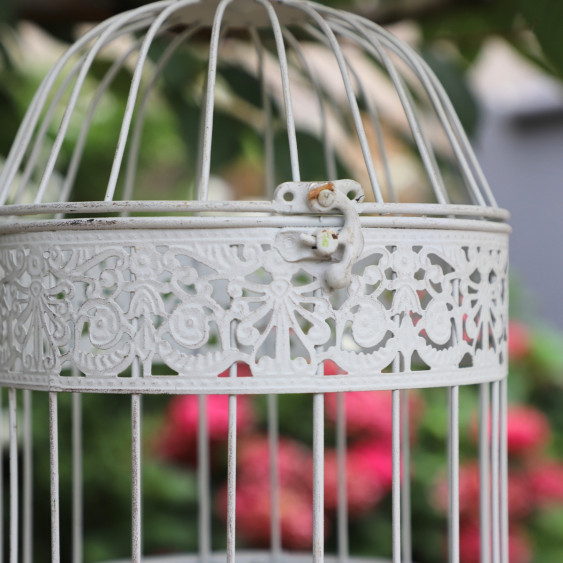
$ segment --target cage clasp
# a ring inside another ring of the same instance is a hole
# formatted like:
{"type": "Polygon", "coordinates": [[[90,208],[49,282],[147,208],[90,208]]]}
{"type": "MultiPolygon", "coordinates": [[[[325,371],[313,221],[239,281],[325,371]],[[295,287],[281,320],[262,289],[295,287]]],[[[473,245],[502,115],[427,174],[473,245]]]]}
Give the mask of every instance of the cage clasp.
{"type": "Polygon", "coordinates": [[[344,226],[339,230],[325,227],[309,232],[283,231],[276,237],[276,248],[287,261],[294,262],[305,260],[323,260],[330,261],[325,276],[325,282],[330,289],[339,289],[349,286],[352,266],[357,260],[363,249],[363,237],[358,213],[354,203],[361,201],[364,196],[361,186],[352,180],[340,180],[332,182],[314,182],[310,183],[288,182],[280,185],[276,190],[275,199],[282,213],[309,213],[330,214],[340,210],[344,219],[344,226]]]}

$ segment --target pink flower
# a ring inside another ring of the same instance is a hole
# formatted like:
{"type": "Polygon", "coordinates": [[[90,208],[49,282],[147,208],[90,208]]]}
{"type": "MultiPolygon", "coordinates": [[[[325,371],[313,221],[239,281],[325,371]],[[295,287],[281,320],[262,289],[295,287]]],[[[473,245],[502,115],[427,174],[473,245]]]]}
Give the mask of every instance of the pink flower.
{"type": "MultiPolygon", "coordinates": [[[[278,441],[277,458],[278,478],[281,485],[286,485],[298,489],[303,489],[310,492],[312,487],[312,468],[313,462],[310,450],[298,442],[281,437],[278,441]]],[[[250,482],[255,481],[261,482],[270,479],[270,451],[267,437],[258,435],[246,438],[239,443],[237,454],[237,462],[239,478],[250,482]]]]}
{"type": "MultiPolygon", "coordinates": [[[[239,362],[237,365],[237,377],[251,377],[252,375],[249,365],[245,363],[239,362]]],[[[218,375],[218,377],[230,377],[230,370],[228,369],[218,375]]]]}
{"type": "Polygon", "coordinates": [[[536,503],[540,505],[559,504],[563,503],[563,464],[556,462],[545,462],[529,470],[529,480],[532,494],[536,503]]]}
{"type": "Polygon", "coordinates": [[[530,454],[542,448],[548,441],[550,437],[550,428],[548,420],[540,411],[532,407],[520,405],[515,405],[508,408],[507,419],[507,445],[509,454],[517,456],[530,454]]]}
{"type": "MultiPolygon", "coordinates": [[[[460,516],[461,520],[469,518],[473,520],[479,515],[479,495],[480,487],[478,462],[471,462],[460,467],[459,472],[459,502],[460,516]]],[[[434,491],[434,503],[440,511],[445,513],[448,509],[448,482],[446,477],[442,477],[438,482],[434,491]]]]}
{"type": "Polygon", "coordinates": [[[509,321],[508,334],[508,354],[510,360],[519,360],[527,356],[531,349],[531,344],[530,331],[524,324],[517,321],[509,321]]]}
{"type": "MultiPolygon", "coordinates": [[[[548,419],[542,412],[533,407],[524,405],[509,405],[507,413],[507,446],[509,455],[514,456],[525,456],[536,452],[546,445],[550,438],[550,428],[548,419]]],[[[472,430],[473,440],[477,442],[478,431],[477,418],[475,418],[472,425],[472,430]]]]}
{"type": "MultiPolygon", "coordinates": [[[[346,426],[348,435],[367,435],[376,436],[387,442],[391,440],[392,430],[392,396],[390,391],[367,391],[365,392],[349,392],[345,394],[346,426]]],[[[337,404],[337,394],[327,394],[325,400],[327,416],[332,422],[336,422],[337,404]]]]}
{"type": "MultiPolygon", "coordinates": [[[[158,439],[157,450],[164,459],[175,462],[184,462],[192,464],[197,460],[198,423],[199,411],[198,395],[177,395],[170,401],[162,435],[158,439]]],[[[212,447],[227,440],[228,428],[228,395],[208,395],[207,400],[207,421],[210,444],[212,447]]],[[[239,396],[237,402],[237,431],[243,433],[251,427],[253,418],[252,406],[249,398],[245,396],[239,396]]]]}
{"type": "MultiPolygon", "coordinates": [[[[479,518],[479,506],[480,490],[479,467],[478,462],[470,462],[461,466],[459,472],[459,498],[460,518],[464,521],[477,522],[479,518]]],[[[511,520],[520,519],[528,515],[533,507],[533,500],[527,475],[520,472],[510,471],[508,478],[509,515],[511,520]]],[[[444,476],[438,483],[434,492],[434,500],[436,505],[442,512],[446,512],[448,507],[448,485],[447,480],[444,476]]]]}
{"type": "MultiPolygon", "coordinates": [[[[359,516],[366,513],[377,504],[388,490],[390,485],[388,470],[390,452],[377,445],[369,451],[368,447],[355,448],[347,452],[346,461],[346,487],[348,511],[351,517],[359,516]]],[[[335,450],[328,450],[325,455],[325,509],[329,511],[336,510],[338,503],[338,484],[339,480],[337,454],[335,450]]]]}
{"type": "MultiPolygon", "coordinates": [[[[256,435],[241,439],[237,451],[236,525],[238,533],[253,547],[267,547],[271,540],[271,509],[270,454],[268,437],[256,435]]],[[[285,549],[308,549],[312,543],[312,455],[309,449],[303,445],[290,439],[279,438],[277,451],[279,508],[282,543],[285,549]]],[[[227,491],[225,486],[217,493],[216,504],[219,515],[225,520],[227,510],[226,499],[227,491]]]]}
{"type": "Polygon", "coordinates": [[[330,360],[325,360],[324,363],[324,375],[335,375],[342,374],[344,373],[334,361],[330,360]]]}
{"type": "MultiPolygon", "coordinates": [[[[373,438],[377,438],[381,441],[390,444],[392,437],[392,391],[363,391],[345,393],[346,428],[348,436],[363,436],[373,438]]],[[[411,431],[412,435],[422,410],[422,404],[419,394],[409,391],[409,408],[411,431]]],[[[327,418],[334,423],[337,415],[337,395],[333,393],[328,393],[325,399],[327,418]]]]}
{"type": "MultiPolygon", "coordinates": [[[[254,547],[268,547],[271,540],[271,508],[270,485],[269,480],[240,480],[237,486],[236,493],[236,523],[237,533],[249,544],[254,547]]],[[[279,512],[282,544],[285,549],[294,550],[302,550],[310,548],[312,544],[313,523],[312,518],[312,498],[310,493],[287,486],[281,485],[279,492],[279,512]]],[[[218,492],[216,499],[216,507],[221,518],[226,519],[227,496],[226,486],[218,492]]]]}
{"type": "Polygon", "coordinates": [[[348,456],[352,468],[358,471],[366,471],[371,473],[380,483],[387,492],[392,488],[392,452],[391,445],[378,442],[365,441],[356,444],[348,450],[348,456]]]}
{"type": "Polygon", "coordinates": [[[509,516],[512,521],[516,519],[521,519],[529,515],[534,505],[534,499],[530,484],[529,475],[521,472],[513,471],[509,471],[508,478],[508,498],[509,516]]]}
{"type": "MultiPolygon", "coordinates": [[[[480,563],[481,559],[480,554],[480,534],[479,527],[474,524],[462,526],[460,533],[460,559],[461,563],[480,563]]],[[[510,563],[530,563],[531,559],[531,552],[529,543],[522,531],[513,527],[510,529],[509,538],[509,559],[510,563]]]]}

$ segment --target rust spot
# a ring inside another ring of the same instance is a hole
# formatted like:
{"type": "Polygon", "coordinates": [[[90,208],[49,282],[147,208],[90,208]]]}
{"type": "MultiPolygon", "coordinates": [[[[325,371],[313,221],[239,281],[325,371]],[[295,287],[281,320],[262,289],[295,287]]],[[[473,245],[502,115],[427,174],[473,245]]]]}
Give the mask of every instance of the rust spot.
{"type": "Polygon", "coordinates": [[[311,200],[317,198],[321,191],[325,190],[326,189],[332,191],[334,191],[334,186],[332,182],[328,182],[326,183],[321,185],[316,188],[310,190],[308,194],[308,200],[311,200]]]}

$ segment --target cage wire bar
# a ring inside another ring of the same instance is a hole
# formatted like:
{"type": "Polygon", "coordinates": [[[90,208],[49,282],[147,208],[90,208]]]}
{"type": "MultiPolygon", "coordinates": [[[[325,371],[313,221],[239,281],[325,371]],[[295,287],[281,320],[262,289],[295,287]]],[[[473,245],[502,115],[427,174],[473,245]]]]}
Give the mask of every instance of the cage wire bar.
{"type": "Polygon", "coordinates": [[[111,18],[86,32],[54,65],[35,94],[0,173],[0,318],[0,404],[8,389],[8,476],[0,470],[0,490],[8,493],[7,516],[0,501],[0,554],[12,563],[35,560],[33,509],[43,500],[34,495],[34,396],[47,396],[50,464],[51,561],[84,561],[85,537],[83,394],[116,393],[130,396],[131,561],[148,560],[143,547],[143,394],[197,395],[198,550],[187,561],[355,561],[349,533],[346,396],[363,391],[391,392],[392,452],[391,563],[413,563],[410,480],[412,471],[409,401],[418,388],[444,388],[448,415],[444,454],[448,480],[447,547],[444,561],[460,563],[459,446],[460,389],[473,385],[479,397],[478,450],[479,454],[481,563],[508,563],[507,423],[508,213],[498,207],[446,92],[422,58],[388,31],[356,15],[302,0],[168,0],[142,6],[111,18]],[[200,100],[195,154],[190,155],[182,194],[159,200],[144,200],[142,148],[151,109],[171,62],[188,51],[200,67],[183,78],[190,101],[200,100]],[[312,396],[312,542],[309,554],[298,554],[283,549],[279,394],[307,393],[312,396]],[[267,553],[239,549],[237,531],[237,421],[238,395],[266,395],[269,475],[269,548],[267,553]],[[218,200],[214,194],[214,148],[222,139],[216,121],[233,107],[223,101],[228,94],[245,103],[247,130],[260,137],[264,186],[260,200],[218,200]],[[118,76],[127,69],[132,77],[103,196],[82,202],[79,180],[88,138],[118,76]],[[209,394],[228,395],[226,553],[213,552],[209,394]],[[325,554],[325,394],[336,393],[334,433],[337,469],[336,554],[325,554]],[[61,536],[58,397],[71,393],[71,531],[61,536]],[[416,190],[404,186],[392,158],[399,139],[417,167],[416,190]],[[307,156],[299,147],[306,132],[317,140],[326,178],[306,178],[307,156]],[[230,89],[224,69],[241,68],[258,86],[258,103],[230,89]],[[94,62],[117,45],[121,46],[95,87],[89,81],[94,62]],[[376,90],[377,81],[385,81],[402,118],[391,118],[376,90]],[[22,417],[22,481],[20,485],[18,423],[22,417]],[[318,67],[318,50],[332,70],[328,77],[318,67]],[[327,375],[328,361],[338,368],[335,374],[327,375]],[[362,158],[349,159],[349,146],[362,158]],[[240,377],[245,364],[251,377],[240,377]],[[349,167],[349,180],[339,176],[349,167]]]}

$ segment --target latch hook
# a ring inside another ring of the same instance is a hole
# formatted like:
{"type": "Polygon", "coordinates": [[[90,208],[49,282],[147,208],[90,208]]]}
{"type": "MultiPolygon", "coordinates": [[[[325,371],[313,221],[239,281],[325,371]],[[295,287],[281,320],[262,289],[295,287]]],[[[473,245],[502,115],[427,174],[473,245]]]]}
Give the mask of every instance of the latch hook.
{"type": "Polygon", "coordinates": [[[278,249],[285,258],[291,261],[314,259],[335,260],[335,252],[342,247],[342,255],[340,259],[331,263],[328,267],[325,276],[326,285],[333,290],[349,286],[352,267],[359,257],[363,249],[363,237],[359,217],[355,207],[355,201],[363,200],[363,192],[359,184],[350,180],[343,180],[334,182],[294,183],[281,184],[276,192],[276,199],[288,201],[284,194],[291,193],[292,211],[303,210],[303,202],[310,211],[322,214],[329,214],[337,209],[343,213],[344,225],[338,232],[333,229],[325,228],[319,229],[312,234],[302,233],[284,232],[277,242],[278,249]],[[300,252],[292,253],[287,251],[288,247],[297,243],[303,248],[300,252]],[[311,249],[313,253],[303,253],[304,247],[311,249]],[[351,193],[353,201],[347,196],[351,193]]]}

